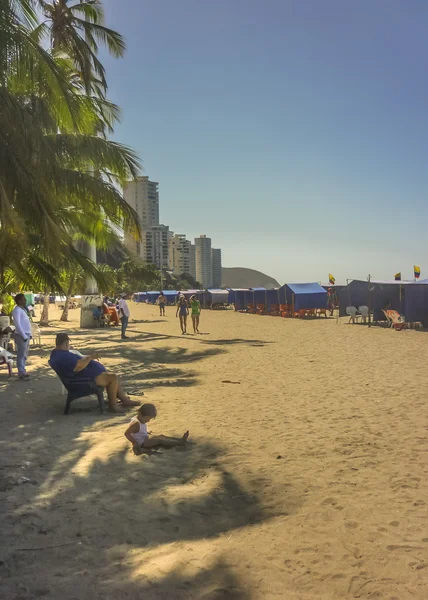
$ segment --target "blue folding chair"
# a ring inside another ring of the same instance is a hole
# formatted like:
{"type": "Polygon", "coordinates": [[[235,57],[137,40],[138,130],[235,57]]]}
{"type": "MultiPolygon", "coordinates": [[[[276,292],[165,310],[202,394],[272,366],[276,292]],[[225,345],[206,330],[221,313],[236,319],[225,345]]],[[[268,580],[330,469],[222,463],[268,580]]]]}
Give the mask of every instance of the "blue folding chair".
{"type": "Polygon", "coordinates": [[[92,395],[96,395],[99,403],[100,412],[104,412],[104,388],[96,385],[92,379],[75,375],[67,378],[60,375],[52,366],[49,361],[49,366],[55,371],[64,386],[68,392],[64,412],[65,415],[69,414],[71,402],[74,400],[92,395]]]}

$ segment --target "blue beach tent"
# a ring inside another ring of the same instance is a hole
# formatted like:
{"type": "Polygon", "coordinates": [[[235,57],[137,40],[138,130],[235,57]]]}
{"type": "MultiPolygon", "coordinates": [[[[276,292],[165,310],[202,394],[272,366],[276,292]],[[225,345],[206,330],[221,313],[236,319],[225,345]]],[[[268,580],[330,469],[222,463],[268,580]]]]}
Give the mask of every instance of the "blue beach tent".
{"type": "Polygon", "coordinates": [[[249,289],[235,289],[234,292],[234,300],[235,310],[237,311],[244,310],[247,308],[249,295],[251,293],[249,289]]]}
{"type": "Polygon", "coordinates": [[[296,311],[303,309],[310,309],[327,308],[327,292],[319,283],[315,282],[314,283],[286,284],[280,288],[280,293],[282,290],[285,296],[285,301],[296,311]]]}

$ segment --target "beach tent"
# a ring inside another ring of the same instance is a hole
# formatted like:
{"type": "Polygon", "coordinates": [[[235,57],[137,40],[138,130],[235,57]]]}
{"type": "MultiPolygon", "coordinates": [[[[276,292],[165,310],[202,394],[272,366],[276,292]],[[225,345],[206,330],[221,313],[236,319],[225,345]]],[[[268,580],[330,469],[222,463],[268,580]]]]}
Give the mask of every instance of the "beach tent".
{"type": "Polygon", "coordinates": [[[250,295],[250,290],[248,289],[235,289],[234,292],[234,300],[235,310],[237,311],[244,310],[247,308],[249,293],[250,295]]]}
{"type": "Polygon", "coordinates": [[[267,289],[263,287],[260,287],[256,288],[251,288],[252,293],[253,291],[252,302],[255,307],[258,304],[263,304],[267,305],[267,289]]]}
{"type": "Polygon", "coordinates": [[[190,300],[191,296],[196,295],[199,299],[200,292],[201,294],[200,290],[196,290],[192,289],[193,290],[187,290],[180,292],[185,296],[186,300],[190,300]]]}
{"type": "Polygon", "coordinates": [[[370,282],[362,280],[352,280],[339,293],[339,316],[346,316],[346,307],[353,306],[357,308],[360,306],[368,306],[373,313],[373,317],[375,321],[382,320],[386,320],[382,310],[386,305],[390,309],[395,310],[401,314],[405,314],[404,298],[406,294],[405,290],[410,286],[416,284],[412,281],[401,281],[375,280],[370,282]]]}
{"type": "Polygon", "coordinates": [[[227,305],[229,302],[229,291],[222,289],[209,289],[202,292],[201,297],[201,303],[203,307],[209,308],[220,305],[227,305]]]}
{"type": "Polygon", "coordinates": [[[140,292],[135,295],[135,301],[138,303],[145,302],[147,298],[147,293],[145,292],[140,292]]]}
{"type": "Polygon", "coordinates": [[[404,288],[403,313],[407,322],[421,322],[424,327],[428,327],[428,280],[422,280],[420,281],[412,282],[404,288]]]}
{"type": "Polygon", "coordinates": [[[273,305],[278,305],[285,304],[285,291],[280,288],[275,288],[267,290],[267,310],[270,311],[273,305]]]}
{"type": "Polygon", "coordinates": [[[156,301],[159,295],[159,291],[149,291],[147,292],[146,293],[146,299],[147,299],[149,303],[154,304],[156,301]]]}
{"type": "MultiPolygon", "coordinates": [[[[171,305],[175,304],[178,293],[178,291],[176,290],[164,290],[163,292],[165,297],[167,301],[167,305],[171,305]]],[[[158,291],[155,301],[156,301],[159,295],[158,291]]]]}
{"type": "Polygon", "coordinates": [[[228,303],[230,304],[234,304],[235,302],[235,290],[230,288],[227,288],[228,293],[229,291],[229,296],[228,303]]]}
{"type": "Polygon", "coordinates": [[[282,292],[285,297],[286,302],[291,305],[293,310],[298,311],[304,309],[310,309],[327,308],[327,292],[319,283],[315,282],[314,283],[286,284],[280,288],[280,293],[282,292]]]}

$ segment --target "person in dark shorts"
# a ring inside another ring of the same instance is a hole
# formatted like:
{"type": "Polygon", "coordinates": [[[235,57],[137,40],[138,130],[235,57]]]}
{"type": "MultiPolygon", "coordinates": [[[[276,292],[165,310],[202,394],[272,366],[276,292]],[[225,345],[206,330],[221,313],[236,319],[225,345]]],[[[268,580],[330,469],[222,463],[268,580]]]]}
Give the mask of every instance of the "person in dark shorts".
{"type": "Polygon", "coordinates": [[[85,379],[89,378],[93,380],[97,385],[106,389],[108,397],[109,411],[115,413],[123,411],[117,406],[117,400],[120,400],[124,408],[128,408],[139,405],[139,402],[130,400],[129,396],[123,391],[119,383],[119,379],[116,373],[108,372],[106,368],[98,361],[99,356],[95,353],[85,356],[81,355],[70,350],[70,341],[69,336],[65,333],[59,333],[56,337],[56,348],[52,351],[49,362],[54,371],[61,377],[68,378],[73,377],[85,379]]]}
{"type": "Polygon", "coordinates": [[[159,296],[157,300],[158,305],[159,305],[160,312],[160,316],[165,316],[165,308],[167,300],[163,292],[161,291],[159,296]]]}

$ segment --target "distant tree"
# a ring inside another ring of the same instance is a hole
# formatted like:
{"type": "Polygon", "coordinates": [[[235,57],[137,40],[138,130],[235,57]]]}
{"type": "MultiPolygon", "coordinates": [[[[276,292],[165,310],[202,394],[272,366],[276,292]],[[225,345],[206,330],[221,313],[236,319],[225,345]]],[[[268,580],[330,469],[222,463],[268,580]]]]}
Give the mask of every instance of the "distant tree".
{"type": "Polygon", "coordinates": [[[202,284],[189,274],[188,273],[184,273],[179,276],[179,285],[181,284],[180,290],[181,289],[202,289],[202,284]]]}
{"type": "Polygon", "coordinates": [[[117,271],[117,291],[121,291],[129,294],[144,290],[151,286],[155,286],[159,287],[160,277],[160,272],[154,265],[145,263],[137,257],[130,257],[123,262],[121,266],[117,271]]]}

